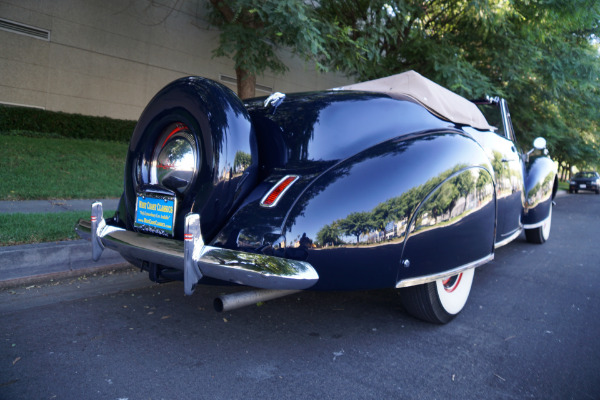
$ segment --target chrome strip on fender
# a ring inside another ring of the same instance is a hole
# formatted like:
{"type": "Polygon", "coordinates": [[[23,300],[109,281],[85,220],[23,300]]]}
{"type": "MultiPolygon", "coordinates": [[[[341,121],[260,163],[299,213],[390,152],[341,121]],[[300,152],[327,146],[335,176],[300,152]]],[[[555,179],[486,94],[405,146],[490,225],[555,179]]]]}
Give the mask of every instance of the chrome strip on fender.
{"type": "Polygon", "coordinates": [[[115,250],[124,256],[147,261],[184,271],[184,285],[186,294],[191,294],[194,286],[203,275],[230,282],[266,289],[306,289],[314,285],[319,279],[318,273],[309,263],[259,254],[249,253],[203,245],[195,236],[195,222],[192,217],[188,237],[192,243],[188,244],[187,253],[184,242],[176,240],[134,232],[106,224],[103,218],[94,224],[88,220],[80,219],[75,228],[79,236],[93,242],[92,247],[97,246],[94,255],[99,257],[98,250],[105,247],[115,250]],[[93,227],[98,227],[94,232],[93,227]]]}
{"type": "Polygon", "coordinates": [[[400,281],[396,284],[396,288],[400,288],[418,285],[431,282],[452,276],[473,268],[475,268],[493,260],[495,255],[492,253],[485,257],[470,263],[461,266],[448,271],[436,274],[412,278],[406,279],[400,281]]]}
{"type": "Polygon", "coordinates": [[[543,225],[550,219],[551,219],[551,216],[548,216],[543,220],[539,222],[533,224],[529,224],[523,225],[523,228],[526,229],[534,229],[539,227],[543,225]]]}
{"type": "Polygon", "coordinates": [[[509,243],[515,239],[521,234],[523,228],[519,228],[512,234],[506,238],[494,244],[494,249],[497,249],[509,243]]]}

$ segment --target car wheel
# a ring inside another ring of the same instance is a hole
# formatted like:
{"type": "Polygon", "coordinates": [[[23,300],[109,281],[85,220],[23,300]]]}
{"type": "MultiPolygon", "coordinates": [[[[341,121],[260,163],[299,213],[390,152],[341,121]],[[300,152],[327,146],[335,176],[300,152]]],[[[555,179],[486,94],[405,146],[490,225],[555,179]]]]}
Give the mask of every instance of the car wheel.
{"type": "Polygon", "coordinates": [[[542,226],[532,229],[526,229],[525,232],[526,238],[528,242],[537,244],[541,244],[545,243],[548,239],[550,235],[552,214],[552,203],[550,206],[548,218],[545,221],[542,226]]]}
{"type": "Polygon", "coordinates": [[[440,324],[444,324],[449,322],[460,313],[466,304],[472,285],[474,274],[474,269],[473,268],[456,275],[424,284],[401,289],[400,293],[404,307],[410,314],[425,321],[440,324]]]}
{"type": "Polygon", "coordinates": [[[569,193],[572,194],[573,194],[573,190],[571,189],[569,189],[569,193]]]}

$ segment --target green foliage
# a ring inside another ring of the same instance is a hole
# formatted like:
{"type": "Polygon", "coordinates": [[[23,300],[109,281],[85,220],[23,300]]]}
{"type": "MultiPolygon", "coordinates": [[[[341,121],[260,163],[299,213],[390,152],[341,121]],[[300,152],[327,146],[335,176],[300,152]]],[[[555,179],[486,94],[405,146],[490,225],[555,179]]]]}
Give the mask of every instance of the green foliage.
{"type": "Polygon", "coordinates": [[[243,152],[244,151],[237,151],[234,158],[234,168],[235,174],[236,172],[245,170],[252,162],[252,158],[251,154],[243,152]]]}
{"type": "Polygon", "coordinates": [[[325,225],[318,233],[316,239],[317,242],[320,246],[335,245],[341,244],[343,241],[339,238],[343,233],[337,223],[333,223],[329,225],[325,225]]]}
{"type": "MultiPolygon", "coordinates": [[[[518,11],[530,29],[523,27],[517,31],[520,45],[516,49],[515,56],[522,60],[518,66],[523,70],[520,80],[516,77],[506,84],[510,103],[513,110],[513,119],[517,132],[529,144],[537,136],[546,137],[553,158],[571,165],[600,164],[598,123],[600,115],[600,66],[598,56],[598,47],[590,40],[592,31],[598,33],[598,22],[600,14],[599,2],[582,1],[552,2],[545,3],[517,4],[518,11]]],[[[505,60],[503,68],[510,67],[505,60]]]]}
{"type": "Polygon", "coordinates": [[[222,29],[219,46],[214,52],[214,57],[231,56],[235,62],[236,68],[241,68],[255,75],[260,74],[267,68],[277,73],[285,72],[287,68],[276,55],[275,46],[286,46],[297,49],[300,54],[311,54],[315,51],[322,51],[322,41],[311,14],[313,9],[305,3],[294,0],[283,1],[275,0],[260,1],[250,0],[222,1],[214,0],[211,9],[211,21],[222,29]]]}
{"type": "Polygon", "coordinates": [[[283,73],[288,69],[277,56],[275,50],[277,46],[285,46],[295,50],[299,53],[306,56],[324,51],[322,38],[313,15],[315,10],[306,3],[293,0],[268,0],[264,1],[250,0],[221,1],[213,0],[211,10],[211,21],[222,29],[219,46],[214,52],[214,56],[231,56],[235,62],[236,68],[241,68],[255,75],[261,75],[267,68],[276,73],[283,73]]]}
{"type": "Polygon", "coordinates": [[[35,136],[58,137],[81,139],[90,139],[107,141],[128,142],[135,126],[136,121],[120,120],[103,117],[96,117],[49,111],[31,108],[7,106],[0,106],[0,132],[8,133],[15,132],[22,136],[35,136]]]}
{"type": "Polygon", "coordinates": [[[318,9],[320,19],[333,21],[348,35],[349,41],[331,40],[326,44],[334,67],[361,80],[377,78],[413,69],[436,82],[468,98],[476,98],[485,95],[501,95],[509,101],[514,125],[523,148],[530,148],[532,140],[538,136],[546,137],[553,157],[567,164],[600,164],[600,137],[598,126],[600,119],[600,71],[598,39],[600,35],[600,2],[593,0],[480,0],[468,1],[440,0],[321,0],[318,9]]]}
{"type": "Polygon", "coordinates": [[[0,200],[95,198],[118,197],[122,194],[123,171],[128,145],[124,143],[86,140],[77,140],[61,138],[27,137],[0,134],[0,147],[5,151],[0,172],[0,200]]]}
{"type": "Polygon", "coordinates": [[[375,224],[372,219],[371,212],[355,212],[350,214],[345,218],[337,223],[344,234],[356,236],[357,244],[359,241],[360,235],[369,231],[370,230],[375,228],[375,224]]]}
{"type": "MultiPolygon", "coordinates": [[[[318,70],[326,71],[331,59],[330,50],[325,47],[327,40],[343,43],[352,46],[352,42],[348,37],[348,29],[341,29],[335,20],[325,20],[319,19],[314,6],[311,2],[292,0],[210,0],[209,15],[211,23],[220,28],[219,46],[213,51],[213,57],[229,57],[233,59],[238,80],[261,75],[267,70],[276,73],[284,73],[288,69],[278,56],[277,50],[283,47],[308,60],[312,60],[318,70]]],[[[242,93],[238,93],[241,97],[245,97],[242,93]]]]}

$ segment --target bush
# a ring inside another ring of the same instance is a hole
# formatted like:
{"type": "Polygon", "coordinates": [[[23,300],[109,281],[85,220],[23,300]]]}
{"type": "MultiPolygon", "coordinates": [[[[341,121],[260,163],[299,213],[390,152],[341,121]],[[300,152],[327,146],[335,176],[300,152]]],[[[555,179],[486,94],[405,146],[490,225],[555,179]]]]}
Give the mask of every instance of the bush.
{"type": "Polygon", "coordinates": [[[31,108],[8,106],[0,106],[0,132],[17,132],[27,136],[27,132],[34,132],[56,137],[60,137],[80,139],[88,139],[108,141],[128,142],[135,126],[136,121],[114,119],[106,117],[96,117],[43,110],[31,108]]]}

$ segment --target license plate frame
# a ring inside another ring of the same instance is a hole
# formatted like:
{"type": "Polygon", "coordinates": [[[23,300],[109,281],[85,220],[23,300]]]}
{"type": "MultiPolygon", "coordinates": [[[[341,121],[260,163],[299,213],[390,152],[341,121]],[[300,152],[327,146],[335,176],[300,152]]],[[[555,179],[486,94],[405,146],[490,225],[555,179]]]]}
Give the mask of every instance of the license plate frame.
{"type": "Polygon", "coordinates": [[[158,234],[162,236],[173,237],[175,229],[175,221],[177,201],[174,196],[161,195],[146,193],[137,193],[136,200],[135,215],[134,226],[138,229],[147,232],[158,234]]]}

